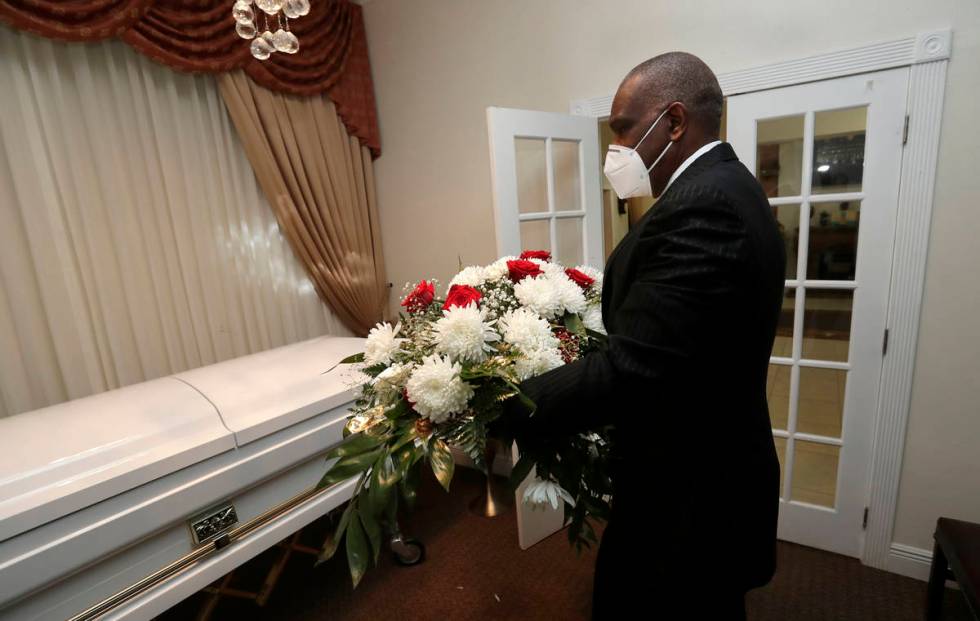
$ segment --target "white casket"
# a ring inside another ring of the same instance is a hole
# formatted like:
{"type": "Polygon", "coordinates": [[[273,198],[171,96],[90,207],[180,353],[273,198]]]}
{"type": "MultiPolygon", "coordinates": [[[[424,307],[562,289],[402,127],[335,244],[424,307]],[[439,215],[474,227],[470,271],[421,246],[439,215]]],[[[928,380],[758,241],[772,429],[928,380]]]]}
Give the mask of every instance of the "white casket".
{"type": "Polygon", "coordinates": [[[345,357],[363,350],[363,339],[322,337],[0,420],[0,619],[149,619],[350,498],[353,481],[312,494],[311,489],[326,470],[322,454],[339,441],[356,388],[350,368],[342,366],[325,373],[345,357]]]}

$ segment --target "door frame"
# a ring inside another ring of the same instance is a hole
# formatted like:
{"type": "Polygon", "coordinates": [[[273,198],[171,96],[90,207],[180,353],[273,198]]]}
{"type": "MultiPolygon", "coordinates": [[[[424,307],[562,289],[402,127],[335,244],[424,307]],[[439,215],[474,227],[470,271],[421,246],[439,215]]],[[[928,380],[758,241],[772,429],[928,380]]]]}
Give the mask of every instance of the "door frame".
{"type": "MultiPolygon", "coordinates": [[[[897,572],[907,557],[906,547],[892,542],[910,403],[931,220],[947,67],[951,52],[952,32],[950,28],[922,32],[912,36],[798,59],[753,67],[717,76],[724,95],[728,96],[899,67],[910,67],[907,103],[906,132],[899,183],[897,215],[886,318],[887,352],[884,356],[872,430],[872,450],[868,475],[866,532],[860,558],[865,565],[897,572]]],[[[600,118],[609,117],[613,94],[570,101],[571,114],[600,118]]]]}

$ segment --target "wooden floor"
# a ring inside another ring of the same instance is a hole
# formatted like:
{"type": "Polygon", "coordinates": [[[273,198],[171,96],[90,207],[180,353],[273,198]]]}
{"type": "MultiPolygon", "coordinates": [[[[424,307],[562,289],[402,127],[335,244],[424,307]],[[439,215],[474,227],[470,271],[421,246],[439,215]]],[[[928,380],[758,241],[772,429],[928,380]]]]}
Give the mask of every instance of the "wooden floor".
{"type": "MultiPolygon", "coordinates": [[[[354,592],[351,587],[344,558],[340,557],[314,570],[309,557],[297,556],[290,563],[265,609],[256,608],[253,603],[228,599],[219,604],[212,619],[224,621],[252,618],[286,621],[335,619],[340,620],[401,621],[424,619],[455,621],[498,619],[563,621],[589,618],[594,551],[578,558],[561,533],[524,552],[518,548],[514,514],[490,520],[468,514],[466,504],[479,490],[479,474],[461,468],[449,496],[430,481],[425,485],[417,511],[405,521],[405,531],[425,541],[429,557],[421,566],[400,568],[385,557],[354,592]]],[[[921,621],[926,583],[865,567],[856,560],[791,544],[780,544],[778,575],[769,586],[749,594],[747,604],[750,621],[921,621]]],[[[236,575],[235,584],[243,589],[258,586],[274,552],[256,558],[236,575]]],[[[162,621],[195,619],[205,596],[198,594],[158,618],[162,621]]],[[[970,618],[959,592],[947,590],[947,621],[964,621],[970,618]]],[[[305,533],[310,544],[317,544],[328,525],[316,524],[305,533]]],[[[697,619],[697,602],[691,602],[691,619],[697,619]]]]}

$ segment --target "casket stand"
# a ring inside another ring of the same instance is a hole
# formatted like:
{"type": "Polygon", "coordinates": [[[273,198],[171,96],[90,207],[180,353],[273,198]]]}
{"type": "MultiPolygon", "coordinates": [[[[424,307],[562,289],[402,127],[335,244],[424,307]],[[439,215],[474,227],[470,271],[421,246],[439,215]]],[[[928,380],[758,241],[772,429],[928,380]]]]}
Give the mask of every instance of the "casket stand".
{"type": "Polygon", "coordinates": [[[106,619],[150,619],[351,498],[355,480],[314,492],[312,488],[328,468],[321,455],[340,441],[359,378],[345,365],[334,368],[341,359],[363,350],[364,339],[322,337],[10,417],[0,423],[0,620],[106,619]]]}

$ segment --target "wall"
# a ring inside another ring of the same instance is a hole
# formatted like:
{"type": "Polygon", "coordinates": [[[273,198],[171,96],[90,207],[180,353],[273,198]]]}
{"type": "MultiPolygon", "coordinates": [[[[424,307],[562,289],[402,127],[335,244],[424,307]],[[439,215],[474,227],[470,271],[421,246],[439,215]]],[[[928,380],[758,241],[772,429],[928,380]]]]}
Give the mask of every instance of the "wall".
{"type": "Polygon", "coordinates": [[[377,162],[377,181],[386,256],[397,291],[405,281],[431,275],[446,280],[456,268],[458,255],[464,263],[490,261],[495,255],[485,108],[492,105],[567,112],[571,99],[611,94],[630,67],[651,56],[677,48],[697,53],[719,73],[900,37],[935,28],[954,27],[954,32],[921,328],[895,541],[930,549],[934,519],[941,514],[980,521],[980,382],[975,380],[980,362],[980,284],[970,268],[980,263],[980,247],[974,242],[980,227],[977,118],[973,112],[980,97],[980,5],[974,0],[938,0],[928,3],[900,0],[796,2],[758,0],[740,11],[723,1],[655,3],[648,0],[592,1],[574,0],[369,0],[364,8],[379,108],[384,154],[377,162]]]}

